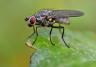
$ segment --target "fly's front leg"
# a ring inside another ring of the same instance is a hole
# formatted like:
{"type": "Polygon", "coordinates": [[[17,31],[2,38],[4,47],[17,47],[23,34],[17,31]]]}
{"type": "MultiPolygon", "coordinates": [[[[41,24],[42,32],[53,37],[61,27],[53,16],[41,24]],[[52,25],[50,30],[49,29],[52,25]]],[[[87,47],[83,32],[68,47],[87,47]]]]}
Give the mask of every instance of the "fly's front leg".
{"type": "Polygon", "coordinates": [[[37,28],[36,26],[36,30],[35,34],[36,32],[36,37],[32,44],[33,46],[37,40],[38,34],[37,28]]]}
{"type": "Polygon", "coordinates": [[[31,38],[35,33],[36,31],[34,25],[33,27],[33,33],[32,34],[28,36],[27,41],[25,44],[27,44],[25,45],[32,48],[31,38]]]}
{"type": "Polygon", "coordinates": [[[36,32],[34,25],[33,28],[33,33],[27,37],[29,38],[27,39],[31,39],[31,38],[36,32]]]}
{"type": "Polygon", "coordinates": [[[37,31],[37,26],[35,31],[35,27],[33,25],[33,33],[29,36],[28,36],[26,44],[28,47],[32,47],[32,44],[33,46],[35,42],[36,42],[38,34],[37,31]],[[36,35],[36,37],[34,41],[32,42],[31,43],[31,38],[35,33],[36,35]]]}

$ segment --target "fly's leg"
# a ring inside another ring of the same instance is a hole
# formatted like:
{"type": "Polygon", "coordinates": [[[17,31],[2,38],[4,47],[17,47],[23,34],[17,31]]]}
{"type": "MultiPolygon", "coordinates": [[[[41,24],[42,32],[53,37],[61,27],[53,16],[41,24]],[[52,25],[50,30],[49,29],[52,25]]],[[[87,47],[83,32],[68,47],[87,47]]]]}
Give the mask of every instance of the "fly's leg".
{"type": "Polygon", "coordinates": [[[33,25],[33,32],[30,36],[29,35],[27,39],[28,39],[26,43],[26,44],[28,47],[32,47],[32,45],[34,45],[35,41],[36,42],[38,34],[37,30],[37,26],[35,31],[35,27],[33,25]],[[36,35],[36,37],[34,41],[32,42],[34,43],[31,42],[31,38],[35,33],[36,35]]]}
{"type": "Polygon", "coordinates": [[[36,32],[34,25],[33,28],[33,33],[27,37],[29,38],[27,39],[31,39],[31,38],[36,32]]]}
{"type": "Polygon", "coordinates": [[[52,41],[51,35],[52,33],[53,27],[51,27],[50,34],[50,41],[53,46],[55,45],[52,41]]]}
{"type": "Polygon", "coordinates": [[[68,46],[64,39],[64,27],[62,27],[63,30],[61,38],[62,38],[63,42],[64,42],[66,47],[70,48],[69,45],[68,46]]]}
{"type": "Polygon", "coordinates": [[[32,34],[28,36],[27,40],[26,45],[27,46],[32,48],[31,37],[34,35],[36,31],[35,32],[35,27],[33,26],[32,25],[33,29],[33,33],[32,34]]]}
{"type": "Polygon", "coordinates": [[[64,39],[64,27],[62,26],[57,27],[59,26],[52,26],[52,28],[59,28],[59,30],[63,29],[62,36],[61,35],[62,40],[64,43],[66,47],[70,48],[67,44],[64,39]]]}
{"type": "Polygon", "coordinates": [[[35,34],[36,32],[36,37],[32,44],[33,46],[37,40],[38,35],[37,28],[36,26],[36,30],[35,34]]]}

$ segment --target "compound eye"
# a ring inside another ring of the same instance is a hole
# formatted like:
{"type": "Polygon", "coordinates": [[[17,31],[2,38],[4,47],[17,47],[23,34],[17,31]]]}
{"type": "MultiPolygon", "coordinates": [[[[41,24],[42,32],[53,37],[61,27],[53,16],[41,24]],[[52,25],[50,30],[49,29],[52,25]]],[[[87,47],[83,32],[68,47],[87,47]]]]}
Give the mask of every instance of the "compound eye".
{"type": "Polygon", "coordinates": [[[30,19],[31,24],[34,24],[36,21],[35,15],[34,17],[33,15],[30,19]]]}

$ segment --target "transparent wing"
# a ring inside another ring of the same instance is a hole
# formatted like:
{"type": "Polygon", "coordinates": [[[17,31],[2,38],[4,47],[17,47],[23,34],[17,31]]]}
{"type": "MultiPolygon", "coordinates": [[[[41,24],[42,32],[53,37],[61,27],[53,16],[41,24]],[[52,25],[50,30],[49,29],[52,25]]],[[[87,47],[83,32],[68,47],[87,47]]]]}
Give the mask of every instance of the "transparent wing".
{"type": "Polygon", "coordinates": [[[79,17],[84,15],[84,13],[80,11],[76,10],[54,10],[50,11],[51,12],[47,15],[54,17],[60,18],[67,17],[79,17]]]}
{"type": "Polygon", "coordinates": [[[37,16],[48,16],[51,11],[52,13],[52,10],[44,9],[45,10],[40,10],[34,15],[37,16]]]}

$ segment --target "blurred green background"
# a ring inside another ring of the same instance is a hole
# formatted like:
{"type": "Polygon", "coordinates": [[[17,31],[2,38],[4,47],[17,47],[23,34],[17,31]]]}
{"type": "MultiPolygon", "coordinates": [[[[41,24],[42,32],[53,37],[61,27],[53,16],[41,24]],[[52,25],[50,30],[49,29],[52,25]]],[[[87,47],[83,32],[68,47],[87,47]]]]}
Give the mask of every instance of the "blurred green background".
{"type": "MultiPolygon", "coordinates": [[[[72,31],[78,32],[89,31],[96,33],[96,2],[95,0],[0,0],[0,67],[28,67],[29,63],[29,56],[31,55],[32,51],[33,50],[25,46],[25,42],[26,38],[32,31],[31,29],[27,27],[26,22],[24,20],[25,17],[28,16],[32,15],[33,14],[38,10],[44,8],[61,9],[71,9],[80,10],[84,12],[85,14],[85,16],[83,16],[80,18],[73,18],[69,21],[71,21],[71,23],[68,27],[67,25],[66,28],[72,31]]],[[[95,35],[94,37],[96,37],[95,35]]]]}

